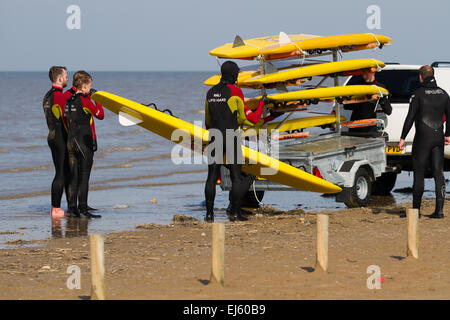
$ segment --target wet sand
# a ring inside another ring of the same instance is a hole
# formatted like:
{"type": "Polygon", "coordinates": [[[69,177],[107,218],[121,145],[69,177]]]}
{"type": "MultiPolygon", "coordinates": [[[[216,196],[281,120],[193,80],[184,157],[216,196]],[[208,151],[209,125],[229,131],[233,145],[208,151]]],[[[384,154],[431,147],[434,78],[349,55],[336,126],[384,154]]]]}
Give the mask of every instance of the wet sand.
{"type": "MultiPolygon", "coordinates": [[[[400,217],[406,208],[390,204],[382,204],[368,208],[330,211],[329,240],[329,273],[315,269],[316,235],[315,214],[311,212],[305,213],[301,210],[279,211],[268,208],[257,209],[248,222],[226,223],[225,258],[225,287],[221,288],[216,283],[209,283],[211,267],[211,225],[191,218],[187,221],[177,221],[170,225],[162,226],[151,224],[141,226],[134,231],[107,234],[105,240],[106,282],[107,298],[112,299],[446,299],[450,298],[450,259],[449,254],[450,202],[446,201],[446,219],[435,220],[424,217],[420,219],[420,244],[418,260],[406,257],[406,219],[400,217]],[[378,265],[381,270],[382,281],[380,290],[369,290],[365,284],[369,275],[366,271],[369,265],[378,265]]],[[[0,250],[0,299],[88,299],[90,294],[90,266],[88,238],[75,227],[65,238],[40,241],[41,247],[0,250]],[[66,283],[69,276],[66,271],[71,264],[81,268],[81,290],[67,290],[66,283]]],[[[431,214],[434,204],[430,201],[424,201],[423,214],[431,214]]]]}

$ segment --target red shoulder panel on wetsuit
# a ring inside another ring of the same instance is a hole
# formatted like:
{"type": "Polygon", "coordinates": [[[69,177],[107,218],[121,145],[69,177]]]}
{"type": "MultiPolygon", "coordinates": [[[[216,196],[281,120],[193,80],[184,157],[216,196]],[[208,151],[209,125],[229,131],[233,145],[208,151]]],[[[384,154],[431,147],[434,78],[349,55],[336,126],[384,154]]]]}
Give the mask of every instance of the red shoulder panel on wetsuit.
{"type": "Polygon", "coordinates": [[[227,86],[230,88],[231,92],[231,96],[236,96],[240,98],[244,104],[244,110],[246,117],[249,121],[253,123],[257,123],[260,119],[262,114],[264,103],[262,100],[259,103],[257,109],[253,111],[245,105],[245,101],[242,89],[234,85],[228,84],[227,86]]]}

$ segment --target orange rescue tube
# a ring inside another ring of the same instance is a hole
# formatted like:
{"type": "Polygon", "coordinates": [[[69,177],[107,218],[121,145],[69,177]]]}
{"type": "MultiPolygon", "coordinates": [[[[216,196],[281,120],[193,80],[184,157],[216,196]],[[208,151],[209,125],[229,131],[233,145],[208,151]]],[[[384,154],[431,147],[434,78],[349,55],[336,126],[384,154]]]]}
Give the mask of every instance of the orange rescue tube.
{"type": "Polygon", "coordinates": [[[351,121],[343,122],[341,123],[341,127],[345,129],[354,128],[366,127],[370,126],[374,126],[377,124],[377,120],[376,118],[372,118],[370,119],[366,119],[351,121]]]}
{"type": "Polygon", "coordinates": [[[304,138],[309,137],[310,133],[309,131],[305,131],[307,132],[302,132],[290,134],[286,134],[274,135],[272,138],[272,140],[279,141],[289,139],[304,138]]]}

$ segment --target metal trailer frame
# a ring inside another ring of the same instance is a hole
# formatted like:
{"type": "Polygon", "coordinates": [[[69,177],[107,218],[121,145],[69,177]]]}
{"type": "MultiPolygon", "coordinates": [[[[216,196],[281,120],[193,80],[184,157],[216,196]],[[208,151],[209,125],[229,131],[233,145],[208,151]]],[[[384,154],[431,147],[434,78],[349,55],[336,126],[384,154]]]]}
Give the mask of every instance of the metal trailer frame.
{"type": "MultiPolygon", "coordinates": [[[[373,182],[385,172],[388,172],[386,156],[386,143],[384,138],[370,138],[341,135],[340,108],[336,98],[334,104],[336,112],[335,133],[327,134],[300,140],[286,141],[279,142],[279,160],[312,174],[316,167],[324,179],[342,187],[343,191],[337,195],[336,201],[348,203],[352,189],[355,185],[355,176],[360,168],[365,168],[373,182]]],[[[257,179],[249,191],[253,192],[274,190],[285,191],[296,189],[266,180],[257,179]]],[[[221,189],[226,190],[231,190],[231,181],[228,170],[222,165],[221,170],[221,189]]],[[[338,50],[336,49],[328,53],[324,53],[300,56],[280,60],[306,59],[311,57],[332,55],[332,62],[338,61],[338,50]]],[[[266,74],[265,61],[263,55],[256,58],[259,62],[261,74],[266,74]]],[[[263,141],[267,148],[267,154],[271,156],[271,135],[267,134],[267,141],[263,141]]],[[[334,85],[339,87],[339,80],[337,75],[334,79],[334,85]]],[[[261,87],[261,95],[264,96],[265,88],[261,87]]],[[[291,112],[283,122],[287,120],[293,112],[291,112]]],[[[263,114],[268,114],[265,107],[263,114]]],[[[329,77],[325,75],[323,80],[329,77]]]]}

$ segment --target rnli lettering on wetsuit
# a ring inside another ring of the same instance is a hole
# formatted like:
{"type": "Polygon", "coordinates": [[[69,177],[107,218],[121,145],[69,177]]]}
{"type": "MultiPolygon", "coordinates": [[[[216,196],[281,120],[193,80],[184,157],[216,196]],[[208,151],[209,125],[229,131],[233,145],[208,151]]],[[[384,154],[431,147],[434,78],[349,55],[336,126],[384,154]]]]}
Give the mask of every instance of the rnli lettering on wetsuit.
{"type": "Polygon", "coordinates": [[[413,124],[415,124],[416,132],[414,138],[412,150],[412,158],[414,173],[413,198],[413,208],[420,209],[421,200],[423,193],[425,172],[430,168],[435,180],[436,196],[436,206],[437,210],[442,209],[445,195],[445,181],[443,173],[444,157],[444,144],[443,119],[445,114],[446,120],[446,125],[445,136],[450,136],[450,99],[447,93],[442,89],[437,86],[436,81],[433,76],[424,80],[421,88],[417,89],[415,93],[411,97],[409,110],[402,130],[401,139],[405,139],[409,132],[413,124]]]}
{"type": "Polygon", "coordinates": [[[208,90],[205,108],[205,120],[207,128],[214,128],[220,130],[225,135],[226,129],[236,129],[243,124],[252,126],[260,121],[264,104],[262,100],[255,111],[250,110],[244,103],[244,97],[241,89],[231,84],[223,84],[221,83],[208,90]]]}

